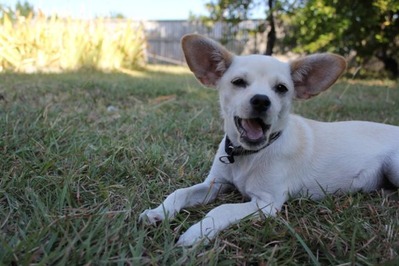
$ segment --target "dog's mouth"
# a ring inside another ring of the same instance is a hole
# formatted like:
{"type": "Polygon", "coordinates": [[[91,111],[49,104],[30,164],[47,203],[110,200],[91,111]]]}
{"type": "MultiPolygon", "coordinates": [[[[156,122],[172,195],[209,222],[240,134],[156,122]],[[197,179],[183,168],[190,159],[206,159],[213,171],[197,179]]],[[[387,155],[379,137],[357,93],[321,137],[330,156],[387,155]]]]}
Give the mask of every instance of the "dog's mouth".
{"type": "Polygon", "coordinates": [[[248,118],[246,119],[235,116],[234,119],[237,129],[238,130],[240,134],[240,138],[247,143],[253,145],[258,145],[266,141],[266,134],[269,129],[270,129],[270,125],[265,124],[263,120],[260,118],[248,118]]]}

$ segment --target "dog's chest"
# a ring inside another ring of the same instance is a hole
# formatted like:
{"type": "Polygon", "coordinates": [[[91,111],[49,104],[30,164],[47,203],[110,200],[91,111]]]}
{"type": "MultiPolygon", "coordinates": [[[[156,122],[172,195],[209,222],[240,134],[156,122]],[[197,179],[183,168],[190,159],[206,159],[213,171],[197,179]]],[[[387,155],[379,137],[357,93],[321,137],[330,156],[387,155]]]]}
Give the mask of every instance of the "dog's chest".
{"type": "Polygon", "coordinates": [[[234,171],[232,177],[232,182],[238,191],[245,197],[249,197],[249,196],[246,190],[248,179],[250,179],[250,175],[249,175],[244,171],[241,170],[243,169],[237,169],[237,171],[234,171]]]}
{"type": "Polygon", "coordinates": [[[249,197],[249,198],[253,196],[254,192],[264,189],[264,183],[266,180],[269,173],[270,175],[270,169],[267,169],[266,164],[260,164],[257,162],[252,160],[248,160],[246,158],[241,160],[237,160],[231,167],[232,179],[231,181],[240,193],[245,197],[249,197]]]}

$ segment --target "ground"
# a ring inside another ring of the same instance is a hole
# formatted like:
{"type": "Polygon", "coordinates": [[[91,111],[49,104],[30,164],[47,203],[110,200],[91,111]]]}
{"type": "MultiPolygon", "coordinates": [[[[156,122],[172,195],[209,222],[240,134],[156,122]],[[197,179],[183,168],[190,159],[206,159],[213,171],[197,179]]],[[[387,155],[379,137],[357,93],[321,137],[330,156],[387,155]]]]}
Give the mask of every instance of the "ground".
{"type": "MultiPolygon", "coordinates": [[[[311,264],[345,264],[374,265],[380,263],[399,263],[399,202],[397,193],[389,197],[387,192],[380,191],[367,195],[361,193],[336,197],[330,196],[318,202],[307,199],[290,200],[276,218],[258,220],[248,219],[226,230],[208,246],[185,249],[173,245],[179,235],[214,206],[222,203],[244,201],[237,192],[226,193],[214,204],[183,210],[174,221],[166,221],[155,228],[138,224],[137,219],[142,210],[158,205],[165,196],[178,188],[198,183],[206,177],[219,142],[223,136],[216,91],[200,86],[184,67],[150,66],[147,70],[105,73],[90,71],[56,74],[0,74],[0,264],[8,265],[47,264],[129,264],[169,265],[174,264],[205,265],[237,264],[284,265],[311,264]]],[[[309,101],[296,101],[294,111],[309,118],[326,121],[347,120],[368,120],[399,125],[399,88],[396,83],[385,81],[343,79],[329,91],[309,101]]]]}

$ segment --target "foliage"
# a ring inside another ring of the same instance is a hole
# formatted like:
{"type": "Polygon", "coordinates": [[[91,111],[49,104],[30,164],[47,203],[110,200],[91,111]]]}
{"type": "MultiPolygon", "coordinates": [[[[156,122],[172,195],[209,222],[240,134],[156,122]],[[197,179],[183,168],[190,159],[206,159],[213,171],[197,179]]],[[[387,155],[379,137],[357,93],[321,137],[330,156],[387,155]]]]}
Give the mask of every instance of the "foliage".
{"type": "Polygon", "coordinates": [[[125,15],[123,13],[119,12],[111,12],[110,14],[110,18],[115,19],[126,19],[125,15]]]}
{"type": "Polygon", "coordinates": [[[395,0],[356,0],[352,1],[340,0],[306,0],[302,6],[297,7],[292,17],[291,27],[288,32],[297,52],[312,52],[324,51],[337,52],[343,54],[349,54],[354,51],[357,56],[358,63],[364,63],[373,56],[377,56],[380,60],[384,62],[385,66],[394,76],[398,76],[398,65],[393,62],[399,59],[399,1],[395,0]]]}
{"type": "Polygon", "coordinates": [[[144,63],[144,48],[145,41],[143,29],[138,23],[130,21],[120,22],[116,24],[109,20],[100,18],[92,21],[76,20],[69,18],[47,17],[41,14],[35,16],[31,13],[27,17],[21,16],[12,21],[7,13],[4,13],[0,25],[0,70],[7,70],[23,72],[74,70],[84,67],[89,68],[107,69],[130,68],[138,67],[144,63]]]}
{"type": "MultiPolygon", "coordinates": [[[[186,68],[149,66],[146,71],[104,72],[89,71],[40,74],[0,73],[0,265],[246,265],[309,265],[316,261],[322,265],[378,265],[398,258],[399,242],[399,201],[382,193],[367,195],[361,193],[327,198],[317,202],[307,199],[290,200],[275,219],[248,219],[226,230],[208,246],[184,249],[175,246],[176,237],[218,204],[244,201],[242,197],[234,192],[224,195],[214,204],[184,210],[172,221],[166,221],[155,227],[146,227],[137,223],[139,213],[146,208],[157,206],[173,190],[200,182],[208,173],[214,154],[223,135],[216,91],[201,87],[186,68]]],[[[398,87],[387,81],[363,82],[343,81],[327,92],[307,102],[296,102],[295,112],[311,118],[327,121],[355,119],[371,120],[399,125],[397,111],[398,87]]]]}
{"type": "Polygon", "coordinates": [[[273,35],[274,15],[285,30],[284,45],[295,52],[304,53],[311,53],[323,51],[336,52],[347,56],[356,54],[356,63],[362,65],[366,63],[374,56],[383,62],[386,69],[395,77],[399,74],[398,64],[399,54],[399,0],[356,0],[352,1],[340,0],[308,0],[302,1],[280,0],[259,1],[255,0],[232,1],[228,0],[211,0],[207,5],[210,13],[209,20],[214,21],[223,20],[231,24],[228,28],[233,28],[240,22],[251,17],[252,12],[260,10],[264,11],[266,26],[257,30],[262,33],[267,26],[271,27],[268,33],[268,42],[266,54],[271,54],[275,36],[273,35]]]}
{"type": "Polygon", "coordinates": [[[235,24],[244,20],[248,18],[248,13],[251,8],[253,4],[253,0],[243,0],[239,1],[229,0],[215,0],[217,1],[212,1],[206,4],[207,9],[210,13],[210,19],[216,21],[224,21],[231,22],[235,24]]]}
{"type": "Polygon", "coordinates": [[[205,5],[210,13],[209,17],[203,18],[204,22],[223,22],[225,26],[221,43],[226,44],[231,39],[238,35],[242,29],[240,29],[239,24],[244,21],[250,18],[252,11],[263,7],[266,18],[265,22],[260,24],[255,32],[250,32],[253,34],[259,33],[263,34],[266,30],[266,23],[271,27],[267,34],[267,44],[265,54],[269,55],[273,54],[273,50],[276,39],[274,12],[280,8],[280,1],[274,0],[263,1],[251,0],[242,0],[238,1],[234,0],[212,0],[205,5]]]}
{"type": "Polygon", "coordinates": [[[14,8],[7,7],[0,4],[0,12],[1,10],[0,18],[3,19],[5,14],[13,21],[17,19],[17,18],[21,16],[26,17],[30,15],[35,13],[34,8],[29,2],[25,1],[22,3],[18,0],[14,8]]]}
{"type": "Polygon", "coordinates": [[[248,18],[248,13],[252,5],[253,5],[252,0],[244,0],[240,1],[230,0],[213,0],[205,4],[210,16],[205,16],[201,17],[201,19],[205,25],[212,25],[217,22],[223,22],[222,38],[218,41],[225,45],[230,41],[234,39],[239,32],[238,24],[248,18]]]}

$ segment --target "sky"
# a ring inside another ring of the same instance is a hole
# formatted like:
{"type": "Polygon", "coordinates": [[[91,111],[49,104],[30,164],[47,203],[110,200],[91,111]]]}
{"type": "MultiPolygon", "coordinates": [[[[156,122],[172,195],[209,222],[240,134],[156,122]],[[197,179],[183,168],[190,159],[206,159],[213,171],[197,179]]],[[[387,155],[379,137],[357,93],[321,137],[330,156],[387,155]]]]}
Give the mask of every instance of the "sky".
{"type": "MultiPolygon", "coordinates": [[[[47,15],[56,14],[63,16],[71,16],[75,18],[92,18],[98,16],[109,16],[112,12],[113,14],[122,13],[125,17],[138,20],[159,20],[188,19],[190,12],[196,15],[206,15],[205,3],[209,1],[205,0],[110,0],[27,0],[27,2],[34,6],[35,10],[39,9],[47,15]]],[[[14,7],[18,0],[0,0],[1,5],[10,7],[14,7]]],[[[20,0],[22,4],[26,0],[20,0]]]]}

